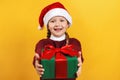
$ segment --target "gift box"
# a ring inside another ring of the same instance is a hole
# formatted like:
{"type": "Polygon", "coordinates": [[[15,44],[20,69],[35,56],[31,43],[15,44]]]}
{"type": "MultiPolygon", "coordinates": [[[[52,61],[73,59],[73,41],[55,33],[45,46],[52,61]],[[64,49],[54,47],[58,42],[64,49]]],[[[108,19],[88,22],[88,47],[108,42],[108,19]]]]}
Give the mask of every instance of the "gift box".
{"type": "Polygon", "coordinates": [[[78,52],[75,50],[74,49],[72,45],[68,45],[61,48],[54,48],[53,46],[49,45],[46,46],[48,47],[45,47],[43,52],[41,56],[40,63],[41,64],[42,64],[44,69],[45,69],[43,76],[42,74],[42,79],[60,79],[65,78],[67,79],[72,78],[76,78],[76,74],[78,67],[77,68],[78,63],[77,56],[78,52]]]}

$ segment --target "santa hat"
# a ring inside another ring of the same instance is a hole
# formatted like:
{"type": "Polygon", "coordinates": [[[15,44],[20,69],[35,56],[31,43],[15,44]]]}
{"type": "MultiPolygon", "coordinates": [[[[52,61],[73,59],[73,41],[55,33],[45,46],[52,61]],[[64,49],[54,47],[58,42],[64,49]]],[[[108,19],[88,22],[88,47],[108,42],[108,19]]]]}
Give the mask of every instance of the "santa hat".
{"type": "Polygon", "coordinates": [[[52,17],[57,16],[62,16],[66,18],[66,20],[68,20],[70,26],[72,23],[72,19],[70,15],[63,5],[61,3],[57,2],[54,3],[49,5],[44,8],[41,12],[39,19],[39,25],[41,26],[37,27],[40,29],[43,28],[44,25],[47,26],[48,22],[52,17]]]}

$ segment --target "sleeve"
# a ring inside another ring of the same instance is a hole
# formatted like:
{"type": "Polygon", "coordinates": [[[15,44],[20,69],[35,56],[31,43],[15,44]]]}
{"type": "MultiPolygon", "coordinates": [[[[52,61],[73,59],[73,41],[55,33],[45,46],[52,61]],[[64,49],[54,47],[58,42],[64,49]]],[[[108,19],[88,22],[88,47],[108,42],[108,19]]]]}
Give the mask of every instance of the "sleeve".
{"type": "MultiPolygon", "coordinates": [[[[41,56],[41,52],[44,46],[44,40],[41,40],[36,44],[35,49],[35,54],[39,54],[37,55],[41,56]]],[[[33,60],[33,65],[35,68],[35,61],[36,59],[34,55],[33,60]]]]}
{"type": "Polygon", "coordinates": [[[82,49],[80,41],[74,38],[73,37],[72,43],[74,46],[74,47],[77,51],[81,51],[81,59],[83,63],[84,60],[82,52],[82,49]]]}

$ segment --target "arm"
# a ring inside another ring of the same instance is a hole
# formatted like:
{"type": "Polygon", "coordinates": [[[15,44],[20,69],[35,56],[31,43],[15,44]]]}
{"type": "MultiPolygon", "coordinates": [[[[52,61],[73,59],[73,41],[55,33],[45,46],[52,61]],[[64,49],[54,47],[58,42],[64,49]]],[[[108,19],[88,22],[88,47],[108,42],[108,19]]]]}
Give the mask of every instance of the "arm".
{"type": "Polygon", "coordinates": [[[33,64],[36,71],[39,76],[41,77],[44,72],[44,70],[42,66],[39,62],[39,60],[38,60],[41,54],[41,51],[44,45],[43,42],[43,40],[41,40],[36,44],[35,51],[35,55],[33,60],[33,64]]]}
{"type": "Polygon", "coordinates": [[[74,38],[72,38],[70,42],[70,44],[73,44],[75,49],[78,51],[79,51],[78,54],[77,58],[78,56],[78,71],[76,72],[77,76],[77,77],[81,74],[82,64],[84,60],[82,54],[82,49],[80,41],[74,38]]]}

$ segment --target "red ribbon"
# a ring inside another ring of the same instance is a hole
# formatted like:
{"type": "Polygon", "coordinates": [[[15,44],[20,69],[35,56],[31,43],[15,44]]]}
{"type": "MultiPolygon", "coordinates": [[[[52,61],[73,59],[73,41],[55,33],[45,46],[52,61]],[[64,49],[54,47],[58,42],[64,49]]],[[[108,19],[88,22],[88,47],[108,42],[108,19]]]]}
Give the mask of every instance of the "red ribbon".
{"type": "Polygon", "coordinates": [[[71,56],[71,57],[79,55],[78,54],[78,52],[74,49],[73,45],[68,45],[64,46],[61,48],[55,48],[54,46],[50,45],[46,45],[44,50],[42,54],[41,55],[41,59],[46,59],[50,60],[53,56],[58,57],[58,58],[62,56],[67,55],[71,56]]]}

